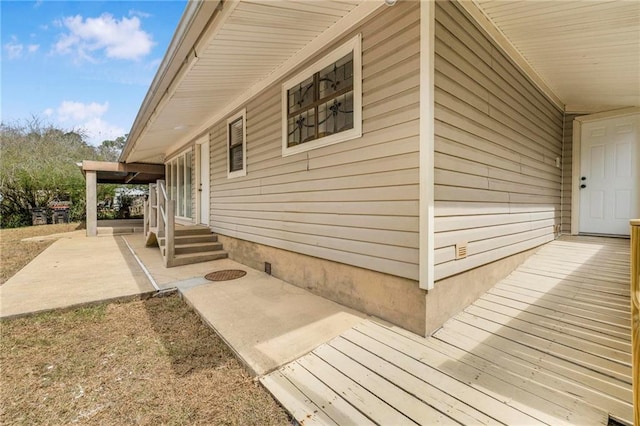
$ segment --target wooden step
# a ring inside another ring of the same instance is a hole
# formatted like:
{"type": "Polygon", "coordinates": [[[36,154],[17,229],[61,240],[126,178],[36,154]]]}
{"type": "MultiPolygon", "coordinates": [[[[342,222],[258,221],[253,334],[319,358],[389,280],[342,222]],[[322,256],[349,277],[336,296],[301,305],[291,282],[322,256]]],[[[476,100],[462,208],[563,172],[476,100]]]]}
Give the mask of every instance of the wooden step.
{"type": "MultiPolygon", "coordinates": [[[[174,238],[174,246],[189,244],[206,243],[214,243],[218,242],[218,237],[214,234],[206,234],[201,235],[196,235],[178,236],[174,238]]],[[[158,245],[161,247],[165,246],[166,240],[165,236],[158,239],[158,245]]]]}
{"type": "Polygon", "coordinates": [[[176,227],[174,231],[174,236],[178,237],[179,236],[207,235],[212,233],[211,229],[207,227],[203,226],[190,226],[188,227],[176,227]]]}
{"type": "Polygon", "coordinates": [[[217,242],[198,243],[184,244],[179,244],[176,242],[175,246],[174,251],[176,255],[180,254],[195,253],[205,253],[209,252],[222,250],[223,247],[221,243],[217,242]]]}
{"type": "Polygon", "coordinates": [[[175,255],[174,259],[170,263],[171,266],[179,266],[198,263],[227,258],[229,254],[223,250],[214,251],[205,253],[194,253],[175,255]]]}
{"type": "Polygon", "coordinates": [[[176,245],[200,243],[213,243],[218,242],[218,236],[212,233],[198,235],[176,236],[174,239],[176,245]]]}
{"type": "MultiPolygon", "coordinates": [[[[206,254],[206,253],[219,251],[223,249],[222,243],[215,242],[211,243],[201,243],[178,245],[176,244],[174,247],[174,255],[189,254],[194,254],[199,253],[206,254]]],[[[162,245],[160,249],[163,256],[166,256],[166,246],[162,245]]]]}

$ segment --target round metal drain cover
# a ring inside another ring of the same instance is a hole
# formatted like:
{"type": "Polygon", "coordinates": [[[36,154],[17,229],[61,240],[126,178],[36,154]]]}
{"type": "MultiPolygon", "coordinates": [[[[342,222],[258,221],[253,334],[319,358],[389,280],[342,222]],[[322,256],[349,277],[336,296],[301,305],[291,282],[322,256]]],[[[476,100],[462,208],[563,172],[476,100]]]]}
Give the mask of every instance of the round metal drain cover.
{"type": "Polygon", "coordinates": [[[219,271],[212,272],[204,276],[206,279],[212,281],[224,281],[236,279],[240,278],[246,275],[246,271],[240,270],[223,270],[219,271]]]}

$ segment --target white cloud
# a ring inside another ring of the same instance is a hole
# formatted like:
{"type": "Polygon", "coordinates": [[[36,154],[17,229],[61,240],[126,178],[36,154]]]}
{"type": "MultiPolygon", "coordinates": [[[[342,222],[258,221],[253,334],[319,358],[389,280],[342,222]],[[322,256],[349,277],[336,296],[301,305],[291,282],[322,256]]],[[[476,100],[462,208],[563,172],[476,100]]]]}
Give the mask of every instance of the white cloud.
{"type": "MultiPolygon", "coordinates": [[[[19,41],[16,36],[11,36],[11,40],[4,45],[5,50],[9,59],[14,59],[21,58],[25,52],[25,45],[19,41]]],[[[39,48],[39,44],[30,44],[26,46],[26,53],[35,53],[39,48]]]]}
{"type": "Polygon", "coordinates": [[[12,36],[10,41],[3,46],[7,53],[9,59],[13,59],[21,57],[23,52],[24,48],[23,44],[19,43],[17,38],[14,36],[12,36]]]}
{"type": "Polygon", "coordinates": [[[98,52],[103,52],[107,58],[135,60],[139,59],[149,54],[154,44],[150,34],[141,29],[141,20],[136,16],[129,18],[124,17],[119,20],[106,13],[96,18],[84,18],[79,15],[64,18],[61,23],[69,32],[62,35],[54,46],[54,51],[63,54],[76,54],[80,59],[95,60],[94,55],[98,52]]]}
{"type": "Polygon", "coordinates": [[[57,109],[58,118],[62,121],[78,121],[101,116],[108,110],[109,106],[108,102],[101,104],[94,102],[87,104],[79,102],[67,101],[63,101],[57,109]]]}
{"type": "Polygon", "coordinates": [[[112,140],[125,134],[125,129],[119,126],[111,124],[106,121],[102,118],[109,108],[109,102],[101,104],[96,102],[86,103],[71,101],[63,101],[56,109],[48,108],[43,113],[49,117],[53,117],[66,127],[83,130],[86,134],[89,143],[93,145],[98,145],[104,140],[112,140]]]}
{"type": "Polygon", "coordinates": [[[94,145],[98,145],[105,140],[113,140],[119,136],[123,136],[126,132],[123,128],[106,122],[100,118],[95,117],[78,126],[86,131],[90,144],[94,145]]]}
{"type": "Polygon", "coordinates": [[[143,18],[148,18],[152,16],[151,14],[137,10],[132,9],[128,11],[130,17],[131,16],[137,16],[143,18]]]}

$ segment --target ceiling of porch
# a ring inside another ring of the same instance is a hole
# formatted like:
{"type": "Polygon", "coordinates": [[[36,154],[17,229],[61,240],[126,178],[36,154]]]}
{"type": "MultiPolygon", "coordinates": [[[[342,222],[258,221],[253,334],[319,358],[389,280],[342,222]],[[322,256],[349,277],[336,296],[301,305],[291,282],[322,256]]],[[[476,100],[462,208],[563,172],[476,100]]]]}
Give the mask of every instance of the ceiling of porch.
{"type": "MultiPolygon", "coordinates": [[[[174,38],[177,48],[170,48],[142,106],[134,124],[122,160],[129,162],[164,163],[165,155],[203,134],[212,125],[270,83],[274,83],[283,71],[295,65],[357,21],[385,4],[383,0],[213,0],[202,2],[190,2],[186,9],[201,7],[190,22],[183,17],[174,38]]],[[[468,12],[472,8],[497,38],[502,37],[519,64],[530,71],[533,80],[545,89],[557,104],[571,112],[595,112],[640,104],[640,2],[620,0],[569,1],[499,0],[474,0],[461,3],[468,12]]]]}
{"type": "MultiPolygon", "coordinates": [[[[363,3],[374,3],[361,0],[268,1],[263,0],[224,1],[208,32],[209,43],[200,42],[189,55],[183,71],[168,88],[164,97],[150,117],[145,129],[140,132],[136,145],[128,155],[126,161],[162,162],[162,154],[196,137],[207,128],[203,125],[260,82],[264,80],[320,35],[328,31],[341,20],[349,20],[353,11],[363,3]]],[[[374,2],[379,6],[382,0],[374,2]]]]}
{"type": "Polygon", "coordinates": [[[580,0],[556,1],[473,0],[495,26],[509,41],[565,106],[566,111],[595,111],[627,106],[640,106],[640,1],[588,1],[580,0]]]}

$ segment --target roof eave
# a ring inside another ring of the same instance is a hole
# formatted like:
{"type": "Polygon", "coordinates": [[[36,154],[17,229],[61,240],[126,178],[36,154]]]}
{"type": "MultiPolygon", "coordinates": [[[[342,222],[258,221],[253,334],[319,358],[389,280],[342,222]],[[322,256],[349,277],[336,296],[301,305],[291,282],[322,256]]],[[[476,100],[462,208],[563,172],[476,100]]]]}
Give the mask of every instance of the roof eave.
{"type": "Polygon", "coordinates": [[[206,28],[223,0],[190,0],[187,5],[167,50],[141,105],[128,136],[124,147],[118,161],[127,162],[130,154],[150,117],[155,110],[174,79],[178,75],[202,33],[206,28]]]}

